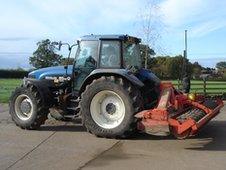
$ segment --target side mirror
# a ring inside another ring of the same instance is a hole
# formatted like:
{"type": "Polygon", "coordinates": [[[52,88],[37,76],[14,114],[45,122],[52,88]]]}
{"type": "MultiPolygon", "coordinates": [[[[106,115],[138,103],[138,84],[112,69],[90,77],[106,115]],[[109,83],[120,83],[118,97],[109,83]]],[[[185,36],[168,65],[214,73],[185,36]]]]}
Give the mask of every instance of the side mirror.
{"type": "Polygon", "coordinates": [[[58,45],[58,42],[52,42],[52,45],[58,45]]]}
{"type": "Polygon", "coordinates": [[[59,42],[52,42],[52,45],[57,46],[58,46],[58,50],[60,51],[62,46],[62,42],[61,41],[59,42]]]}

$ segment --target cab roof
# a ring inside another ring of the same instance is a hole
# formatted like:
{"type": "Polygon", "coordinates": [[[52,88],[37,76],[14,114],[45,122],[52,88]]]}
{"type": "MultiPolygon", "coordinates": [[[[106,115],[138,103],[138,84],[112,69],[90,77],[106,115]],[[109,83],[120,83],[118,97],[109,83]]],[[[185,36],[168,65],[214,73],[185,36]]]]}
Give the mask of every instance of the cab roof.
{"type": "Polygon", "coordinates": [[[91,40],[95,41],[96,39],[96,41],[101,40],[123,40],[121,41],[125,40],[132,39],[137,42],[139,42],[137,43],[141,42],[141,39],[131,36],[127,35],[119,34],[112,35],[114,34],[110,35],[111,34],[107,35],[96,35],[90,34],[92,35],[87,35],[83,36],[78,40],[81,41],[87,40],[87,41],[91,40]]]}

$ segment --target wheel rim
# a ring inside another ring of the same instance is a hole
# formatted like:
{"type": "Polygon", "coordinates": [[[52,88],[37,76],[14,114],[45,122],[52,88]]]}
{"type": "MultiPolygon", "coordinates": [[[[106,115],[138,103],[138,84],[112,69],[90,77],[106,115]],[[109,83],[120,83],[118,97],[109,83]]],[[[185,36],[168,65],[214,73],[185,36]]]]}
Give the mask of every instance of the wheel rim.
{"type": "Polygon", "coordinates": [[[15,101],[15,109],[16,115],[17,115],[19,119],[24,120],[28,120],[31,116],[33,112],[34,109],[33,104],[31,100],[27,95],[23,94],[22,94],[18,96],[15,101]]]}
{"type": "Polygon", "coordinates": [[[90,112],[93,119],[100,127],[107,129],[111,129],[116,127],[120,125],[122,122],[125,116],[125,105],[122,99],[119,95],[112,91],[108,90],[104,90],[96,94],[93,98],[91,102],[90,108],[90,112]]]}

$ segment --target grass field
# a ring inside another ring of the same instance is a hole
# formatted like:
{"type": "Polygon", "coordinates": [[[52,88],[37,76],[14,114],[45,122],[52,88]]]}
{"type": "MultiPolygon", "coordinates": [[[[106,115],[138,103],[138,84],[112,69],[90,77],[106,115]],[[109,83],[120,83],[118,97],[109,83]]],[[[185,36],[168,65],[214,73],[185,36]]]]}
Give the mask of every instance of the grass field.
{"type": "Polygon", "coordinates": [[[0,103],[7,103],[9,100],[9,98],[12,92],[16,87],[21,86],[19,85],[23,82],[22,81],[21,79],[0,79],[0,103]]]}
{"type": "MultiPolygon", "coordinates": [[[[23,82],[22,81],[21,79],[0,79],[0,103],[7,103],[12,92],[16,87],[21,86],[19,85],[23,82]]],[[[215,93],[217,94],[226,93],[226,82],[214,81],[208,81],[207,84],[207,93],[215,93]]],[[[202,93],[203,91],[203,81],[197,81],[195,80],[191,82],[191,91],[193,92],[202,93]]],[[[178,83],[177,80],[174,80],[172,81],[175,86],[177,86],[178,83]]]]}
{"type": "MultiPolygon", "coordinates": [[[[226,81],[207,81],[206,86],[207,91],[206,89],[207,94],[208,93],[215,94],[221,94],[226,93],[226,81]]],[[[191,83],[191,92],[203,93],[204,86],[204,82],[200,80],[192,80],[191,83]]],[[[176,87],[178,86],[178,82],[177,80],[173,80],[172,82],[176,87]]]]}

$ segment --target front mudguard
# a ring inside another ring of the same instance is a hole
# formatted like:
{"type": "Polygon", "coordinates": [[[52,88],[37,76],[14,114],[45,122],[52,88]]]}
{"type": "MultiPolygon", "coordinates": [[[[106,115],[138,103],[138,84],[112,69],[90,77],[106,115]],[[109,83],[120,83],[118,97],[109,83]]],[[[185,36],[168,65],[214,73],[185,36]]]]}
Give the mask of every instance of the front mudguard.
{"type": "Polygon", "coordinates": [[[44,105],[49,108],[53,105],[54,101],[54,97],[52,93],[51,92],[50,88],[55,86],[53,81],[51,80],[44,79],[40,80],[27,78],[24,78],[23,81],[23,86],[28,87],[32,85],[36,88],[40,95],[44,105]]]}

